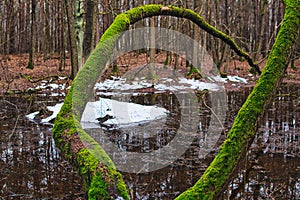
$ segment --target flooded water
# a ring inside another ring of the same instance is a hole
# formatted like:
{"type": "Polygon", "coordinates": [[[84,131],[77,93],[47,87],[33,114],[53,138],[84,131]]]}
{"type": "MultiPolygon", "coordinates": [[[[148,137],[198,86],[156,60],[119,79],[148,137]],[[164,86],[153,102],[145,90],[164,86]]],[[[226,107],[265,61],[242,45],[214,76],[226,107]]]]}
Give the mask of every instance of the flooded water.
{"type": "MultiPolygon", "coordinates": [[[[39,104],[45,103],[51,105],[59,100],[53,98],[53,102],[45,102],[42,98],[30,103],[29,98],[8,97],[1,100],[0,149],[1,154],[0,167],[0,196],[5,199],[84,199],[83,183],[75,169],[63,159],[51,136],[50,126],[41,125],[28,121],[24,115],[37,110],[39,104]]],[[[258,133],[248,153],[238,167],[232,180],[225,188],[219,199],[300,199],[300,139],[300,86],[288,85],[282,87],[273,100],[261,123],[258,133]]],[[[240,91],[229,92],[226,94],[227,108],[226,112],[219,111],[214,113],[221,116],[223,126],[217,123],[210,124],[215,116],[209,108],[216,104],[220,106],[222,102],[216,102],[211,94],[197,93],[200,110],[193,108],[189,111],[195,111],[197,118],[197,130],[187,150],[170,164],[154,171],[142,169],[130,174],[130,170],[122,172],[132,199],[173,199],[196,182],[209,164],[218,150],[218,146],[224,139],[223,128],[226,133],[232,123],[237,112],[251,91],[251,88],[245,88],[240,91]],[[205,148],[205,138],[213,128],[218,134],[218,138],[214,141],[215,145],[205,148]],[[203,149],[208,149],[204,154],[203,149]]],[[[102,129],[104,134],[120,149],[130,152],[149,153],[161,148],[176,138],[177,131],[181,129],[182,122],[196,122],[192,121],[184,121],[187,113],[183,112],[185,108],[177,95],[169,93],[150,93],[125,97],[124,100],[145,105],[156,105],[166,109],[170,112],[166,118],[147,123],[140,124],[134,127],[102,129]]],[[[122,165],[123,157],[112,151],[108,151],[114,158],[116,163],[122,165]]],[[[101,139],[96,129],[89,129],[88,132],[101,143],[106,141],[101,139]]]]}
{"type": "Polygon", "coordinates": [[[285,87],[281,87],[277,94],[274,98],[263,119],[257,135],[245,159],[241,163],[236,171],[234,178],[229,184],[223,194],[221,199],[300,199],[300,87],[295,85],[286,85],[285,87]]]}
{"type": "Polygon", "coordinates": [[[51,133],[51,127],[31,122],[24,116],[31,111],[35,111],[43,104],[57,103],[58,99],[49,100],[32,97],[6,97],[0,99],[0,116],[1,120],[0,127],[0,153],[1,157],[0,162],[0,199],[84,199],[85,195],[83,188],[83,183],[76,170],[67,161],[63,159],[60,152],[55,146],[51,133]]]}

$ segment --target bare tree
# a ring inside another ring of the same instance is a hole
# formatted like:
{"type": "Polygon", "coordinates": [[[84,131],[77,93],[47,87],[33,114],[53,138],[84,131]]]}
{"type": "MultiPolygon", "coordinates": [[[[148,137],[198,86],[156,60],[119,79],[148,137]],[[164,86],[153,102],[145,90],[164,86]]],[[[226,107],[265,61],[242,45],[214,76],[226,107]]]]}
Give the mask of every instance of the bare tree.
{"type": "Polygon", "coordinates": [[[29,59],[28,63],[27,68],[32,69],[34,68],[34,62],[33,58],[34,48],[34,40],[35,24],[35,14],[36,4],[36,0],[31,0],[31,21],[30,28],[31,26],[30,42],[29,59]]]}
{"type": "Polygon", "coordinates": [[[83,52],[85,62],[86,60],[90,54],[94,47],[94,37],[95,33],[96,17],[96,5],[97,5],[95,0],[86,0],[86,7],[85,26],[84,36],[83,45],[83,52]]]}
{"type": "Polygon", "coordinates": [[[65,0],[65,6],[68,23],[69,42],[70,46],[71,62],[71,79],[74,79],[79,69],[78,60],[78,55],[77,48],[75,31],[74,22],[73,12],[72,5],[72,1],[70,0],[65,0]]]}

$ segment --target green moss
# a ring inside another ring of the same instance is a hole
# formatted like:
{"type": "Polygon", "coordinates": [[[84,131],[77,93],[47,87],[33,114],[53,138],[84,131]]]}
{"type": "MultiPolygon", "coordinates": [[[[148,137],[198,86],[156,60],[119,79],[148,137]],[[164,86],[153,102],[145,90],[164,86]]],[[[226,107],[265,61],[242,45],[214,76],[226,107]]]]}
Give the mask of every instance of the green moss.
{"type": "Polygon", "coordinates": [[[117,189],[118,195],[122,197],[126,200],[129,200],[129,196],[128,195],[126,186],[124,182],[121,174],[119,173],[116,174],[118,180],[117,187],[116,185],[117,189]]]}
{"type": "Polygon", "coordinates": [[[189,71],[186,76],[189,78],[193,78],[198,79],[202,78],[202,77],[201,73],[199,69],[194,67],[191,67],[189,71]]]}
{"type": "Polygon", "coordinates": [[[111,199],[108,192],[107,191],[107,186],[102,177],[101,173],[99,172],[97,172],[95,176],[94,176],[89,189],[88,192],[88,198],[91,200],[103,199],[104,200],[109,200],[111,199]]]}
{"type": "Polygon", "coordinates": [[[80,168],[80,172],[82,175],[86,175],[86,174],[94,172],[96,169],[98,164],[98,160],[90,154],[89,150],[85,148],[82,148],[77,154],[77,163],[79,164],[80,168]]]}
{"type": "Polygon", "coordinates": [[[202,176],[195,185],[180,195],[177,199],[212,199],[217,197],[223,186],[230,176],[234,168],[247,149],[248,146],[255,136],[258,121],[268,104],[272,95],[276,90],[280,83],[288,64],[289,55],[292,51],[292,47],[297,37],[300,27],[300,3],[295,0],[286,1],[286,11],[282,25],[263,72],[253,90],[240,110],[231,129],[228,134],[227,138],[220,148],[220,151],[202,176]]]}
{"type": "MultiPolygon", "coordinates": [[[[209,33],[221,39],[228,44],[239,55],[245,58],[251,66],[255,66],[249,55],[241,50],[236,44],[232,38],[205,22],[203,18],[191,10],[179,8],[173,6],[167,7],[160,5],[146,5],[146,6],[135,8],[122,14],[118,15],[113,23],[103,35],[100,41],[88,59],[84,66],[78,73],[74,80],[53,128],[53,134],[56,142],[66,156],[77,165],[86,183],[86,187],[90,199],[109,199],[112,195],[109,188],[115,188],[118,194],[126,199],[129,199],[121,174],[115,170],[114,164],[99,144],[92,139],[82,128],[80,124],[80,119],[86,103],[92,98],[93,92],[93,87],[101,74],[113,50],[116,41],[120,34],[128,29],[129,25],[143,18],[159,15],[169,15],[186,18],[192,21],[209,33]],[[87,145],[78,152],[72,152],[72,142],[66,139],[74,134],[78,134],[81,140],[87,145]],[[99,167],[99,163],[105,164],[99,167]]],[[[228,134],[228,137],[220,149],[219,153],[198,182],[191,188],[178,197],[178,199],[211,199],[216,196],[234,168],[241,156],[245,146],[255,134],[258,117],[262,115],[264,109],[271,94],[278,85],[287,64],[287,58],[299,30],[299,2],[295,0],[286,1],[287,5],[284,21],[280,30],[278,36],[263,73],[258,83],[237,116],[232,128],[228,134]]]]}
{"type": "Polygon", "coordinates": [[[32,59],[29,59],[29,61],[26,68],[29,69],[34,69],[34,65],[32,59]]]}

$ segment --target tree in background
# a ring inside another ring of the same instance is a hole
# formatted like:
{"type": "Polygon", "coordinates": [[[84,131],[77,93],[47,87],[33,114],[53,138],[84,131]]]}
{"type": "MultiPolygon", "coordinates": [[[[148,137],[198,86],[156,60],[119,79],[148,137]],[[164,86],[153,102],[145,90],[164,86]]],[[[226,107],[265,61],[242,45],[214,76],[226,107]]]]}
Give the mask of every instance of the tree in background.
{"type": "Polygon", "coordinates": [[[30,41],[29,58],[29,59],[28,63],[27,68],[32,69],[34,68],[34,62],[33,58],[34,48],[34,40],[35,24],[36,20],[35,19],[36,0],[31,0],[31,22],[30,26],[31,28],[30,41]]]}
{"type": "MultiPolygon", "coordinates": [[[[62,60],[61,65],[63,65],[65,57],[65,51],[74,52],[74,46],[71,37],[74,39],[70,33],[73,32],[65,22],[72,17],[76,22],[75,17],[80,21],[78,30],[81,35],[78,39],[82,38],[82,33],[85,32],[83,37],[83,46],[89,46],[93,49],[101,36],[111,23],[116,15],[129,9],[146,4],[153,3],[167,5],[177,5],[184,8],[189,8],[195,10],[199,9],[200,14],[209,22],[217,28],[230,35],[233,36],[238,45],[245,51],[249,52],[258,63],[264,61],[267,55],[281,25],[281,20],[283,16],[284,5],[282,1],[272,0],[261,0],[257,1],[247,0],[240,1],[232,0],[217,1],[207,0],[196,1],[192,0],[183,1],[171,0],[166,1],[158,0],[135,1],[129,0],[83,0],[78,4],[80,9],[76,11],[74,1],[69,1],[72,13],[69,13],[70,17],[66,17],[66,12],[67,6],[66,0],[59,0],[55,1],[51,0],[30,1],[26,0],[5,0],[0,2],[0,54],[33,53],[43,53],[45,60],[53,54],[59,54],[62,60]],[[30,48],[33,41],[33,49],[30,48]]],[[[221,69],[224,63],[240,59],[223,42],[197,29],[193,30],[194,26],[190,23],[183,19],[177,19],[170,17],[164,16],[159,19],[154,17],[156,27],[172,28],[184,33],[197,40],[207,52],[211,54],[217,66],[221,69]]],[[[83,54],[76,59],[86,58],[89,56],[88,48],[83,47],[83,54]]],[[[71,55],[73,69],[71,76],[75,75],[78,68],[74,59],[71,55]]],[[[143,26],[147,24],[149,19],[144,19],[131,27],[143,26]]],[[[173,59],[178,64],[179,58],[172,54],[173,59]]],[[[297,47],[295,55],[300,55],[297,47]]],[[[169,52],[169,63],[172,59],[169,52]]],[[[296,45],[300,47],[300,41],[296,45]]],[[[74,23],[74,29],[77,27],[74,23]]]]}
{"type": "Polygon", "coordinates": [[[73,12],[73,5],[71,0],[65,0],[65,4],[66,14],[68,22],[69,38],[70,49],[71,61],[71,73],[70,78],[73,79],[74,79],[79,69],[78,58],[78,52],[75,32],[73,12]]]}
{"type": "Polygon", "coordinates": [[[85,19],[86,19],[84,35],[83,45],[83,49],[84,63],[88,57],[93,49],[94,49],[95,28],[96,22],[96,14],[97,4],[96,0],[86,0],[86,12],[85,19]]]}
{"type": "Polygon", "coordinates": [[[82,61],[83,53],[83,48],[84,30],[84,11],[83,6],[84,2],[81,0],[75,0],[74,3],[74,26],[75,30],[76,42],[78,57],[78,69],[80,69],[83,63],[82,61]]]}

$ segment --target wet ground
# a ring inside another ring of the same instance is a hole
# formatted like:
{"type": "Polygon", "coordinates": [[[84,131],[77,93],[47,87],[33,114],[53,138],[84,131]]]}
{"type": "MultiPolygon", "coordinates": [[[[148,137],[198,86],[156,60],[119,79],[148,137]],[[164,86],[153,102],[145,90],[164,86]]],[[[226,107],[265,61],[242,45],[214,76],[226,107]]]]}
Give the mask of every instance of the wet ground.
{"type": "MultiPolygon", "coordinates": [[[[83,183],[75,169],[63,159],[51,136],[51,127],[37,124],[26,119],[25,115],[38,109],[43,104],[52,105],[61,100],[56,97],[52,99],[39,97],[6,97],[1,99],[0,124],[0,193],[1,199],[84,199],[83,183]]],[[[258,135],[245,158],[238,167],[232,180],[224,189],[221,199],[300,199],[300,193],[300,101],[300,85],[289,85],[281,88],[277,95],[275,96],[258,129],[258,135]]],[[[223,105],[199,92],[199,104],[202,108],[196,115],[200,118],[197,122],[197,135],[192,141],[190,146],[184,154],[169,165],[153,172],[139,173],[123,173],[125,181],[128,186],[132,199],[172,199],[186,189],[194,184],[204,171],[211,161],[224,137],[218,123],[211,125],[210,122],[214,116],[209,108],[213,105],[223,105]],[[205,146],[205,139],[211,127],[218,127],[219,137],[206,153],[202,153],[205,146]]],[[[173,140],[185,113],[180,112],[185,109],[180,104],[177,95],[159,93],[159,94],[136,95],[130,99],[134,102],[149,105],[159,105],[171,111],[163,124],[159,121],[153,123],[140,125],[135,130],[149,130],[149,126],[156,127],[152,135],[133,137],[128,129],[110,129],[104,133],[110,136],[111,141],[127,151],[138,152],[148,152],[158,149],[173,140]]],[[[225,133],[232,123],[238,110],[245,100],[252,88],[245,88],[241,90],[227,93],[228,111],[216,113],[223,115],[225,133]]]]}

